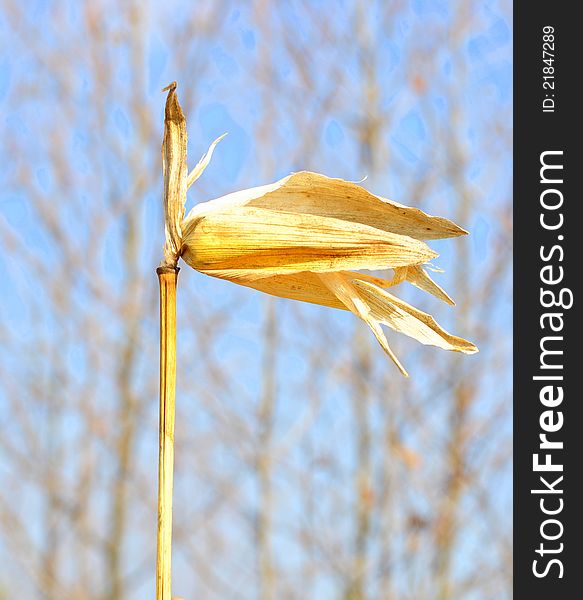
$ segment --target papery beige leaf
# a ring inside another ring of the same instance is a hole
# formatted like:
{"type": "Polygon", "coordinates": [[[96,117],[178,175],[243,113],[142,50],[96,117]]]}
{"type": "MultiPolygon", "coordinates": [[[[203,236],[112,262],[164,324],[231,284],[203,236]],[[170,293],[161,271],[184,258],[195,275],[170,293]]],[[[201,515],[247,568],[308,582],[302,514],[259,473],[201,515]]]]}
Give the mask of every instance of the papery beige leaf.
{"type": "Polygon", "coordinates": [[[346,306],[351,311],[362,319],[369,327],[377,340],[385,352],[393,361],[404,376],[408,377],[408,373],[398,359],[390,347],[382,329],[372,313],[371,308],[360,296],[346,275],[338,273],[321,273],[319,276],[321,280],[346,306]]]}
{"type": "MultiPolygon", "coordinates": [[[[349,310],[323,282],[317,273],[303,272],[281,275],[274,275],[267,277],[256,278],[253,271],[237,270],[221,270],[212,272],[212,276],[223,279],[282,298],[296,300],[344,310],[349,310]]],[[[338,271],[349,278],[357,277],[362,280],[371,282],[380,287],[388,287],[392,286],[392,280],[387,280],[360,272],[346,271],[338,271]]]]}
{"type": "Polygon", "coordinates": [[[176,92],[176,81],[162,90],[168,92],[165,109],[164,136],[162,151],[164,186],[164,206],[166,243],[164,248],[165,264],[169,266],[176,266],[181,245],[181,223],[185,213],[187,166],[187,141],[186,120],[180,106],[176,92]]]}
{"type": "Polygon", "coordinates": [[[228,207],[248,206],[335,218],[366,225],[389,232],[412,237],[419,240],[427,240],[454,237],[467,234],[466,231],[448,219],[428,215],[419,209],[405,206],[373,194],[358,184],[340,179],[334,179],[314,172],[302,171],[286,177],[273,184],[236,192],[215,200],[196,206],[187,217],[191,218],[200,213],[206,213],[210,210],[221,210],[228,207]]]}
{"type": "MultiPolygon", "coordinates": [[[[234,270],[213,271],[213,276],[231,281],[235,283],[283,298],[297,300],[334,308],[348,310],[344,304],[338,300],[322,282],[316,273],[303,272],[286,275],[277,275],[268,277],[254,278],[254,271],[234,270]]],[[[389,288],[406,280],[407,267],[394,269],[399,273],[399,278],[385,279],[360,272],[340,271],[339,273],[350,278],[354,278],[371,283],[383,289],[389,288]]],[[[436,293],[434,295],[455,306],[453,301],[441,288],[432,282],[444,294],[443,298],[436,293]]],[[[412,267],[416,269],[422,267],[412,267]]]]}
{"type": "Polygon", "coordinates": [[[425,269],[425,265],[411,265],[403,267],[398,267],[394,269],[394,276],[390,279],[385,279],[378,277],[363,274],[359,274],[359,278],[374,284],[384,289],[395,286],[405,281],[409,282],[420,289],[429,293],[449,304],[455,307],[455,303],[443,288],[433,281],[425,269]]]}
{"type": "Polygon", "coordinates": [[[182,224],[183,237],[182,256],[189,265],[201,272],[237,283],[272,295],[351,311],[367,324],[383,349],[405,376],[406,371],[389,346],[381,325],[386,325],[423,343],[458,352],[471,353],[478,351],[473,344],[442,329],[432,317],[389,294],[386,290],[405,280],[452,305],[452,300],[442,288],[433,281],[423,266],[437,255],[422,240],[459,236],[467,233],[448,219],[430,216],[418,209],[407,207],[374,195],[357,184],[308,172],[299,172],[269,185],[240,191],[194,207],[182,224]],[[393,278],[383,278],[359,271],[394,270],[393,278]]]}
{"type": "Polygon", "coordinates": [[[231,271],[214,275],[216,276],[265,293],[282,298],[300,301],[343,310],[348,310],[343,302],[323,284],[318,274],[309,272],[294,273],[287,275],[275,275],[258,279],[241,276],[240,272],[235,272],[234,277],[231,271]]]}
{"type": "Polygon", "coordinates": [[[422,290],[433,295],[450,305],[455,306],[455,302],[442,287],[435,283],[424,268],[420,265],[410,265],[408,266],[395,269],[395,284],[405,280],[422,290]]]}
{"type": "Polygon", "coordinates": [[[183,235],[183,257],[186,262],[199,271],[213,275],[213,271],[243,271],[246,276],[255,278],[303,271],[324,272],[352,269],[378,270],[426,262],[437,255],[423,242],[409,237],[387,232],[359,223],[316,215],[304,214],[242,206],[216,211],[212,210],[204,216],[185,220],[183,235]]]}
{"type": "MultiPolygon", "coordinates": [[[[384,289],[392,287],[400,283],[405,279],[396,278],[394,275],[389,279],[384,278],[367,274],[360,272],[354,272],[346,271],[342,273],[352,276],[357,276],[363,280],[374,284],[384,289]]],[[[395,268],[394,270],[395,272],[399,271],[404,268],[395,268]]]]}
{"type": "MultiPolygon", "coordinates": [[[[342,271],[331,273],[317,273],[305,272],[259,278],[254,278],[253,274],[235,270],[213,273],[214,275],[277,297],[312,303],[328,307],[351,311],[366,322],[383,349],[395,363],[401,372],[406,375],[406,371],[390,347],[380,325],[385,324],[395,330],[410,336],[425,344],[437,346],[447,350],[469,353],[477,352],[477,348],[471,343],[459,337],[451,335],[440,327],[431,316],[413,307],[382,289],[393,285],[393,280],[388,280],[358,272],[342,271]]],[[[399,273],[399,280],[404,274],[399,273]]]]}
{"type": "Polygon", "coordinates": [[[220,141],[228,134],[224,133],[212,142],[212,143],[207,151],[201,158],[195,167],[191,171],[188,175],[187,180],[187,188],[190,188],[193,183],[200,177],[210,162],[215,148],[220,141]]]}
{"type": "Polygon", "coordinates": [[[433,345],[448,350],[470,354],[477,352],[477,347],[472,343],[460,337],[452,335],[439,326],[432,316],[414,307],[375,285],[361,279],[357,276],[351,281],[356,288],[359,295],[369,307],[373,318],[395,330],[407,335],[426,345],[433,345]]]}

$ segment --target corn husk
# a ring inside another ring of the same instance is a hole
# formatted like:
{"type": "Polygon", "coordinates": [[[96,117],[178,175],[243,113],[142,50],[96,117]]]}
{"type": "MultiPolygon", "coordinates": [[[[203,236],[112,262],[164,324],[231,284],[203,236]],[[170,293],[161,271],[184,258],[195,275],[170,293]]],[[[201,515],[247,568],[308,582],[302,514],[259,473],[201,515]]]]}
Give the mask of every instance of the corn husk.
{"type": "Polygon", "coordinates": [[[261,278],[273,275],[305,271],[324,272],[351,269],[387,269],[413,264],[421,264],[437,256],[424,242],[357,223],[329,217],[246,206],[241,206],[210,213],[199,219],[185,221],[183,234],[184,260],[196,269],[207,274],[235,279],[243,277],[261,278]]]}
{"type": "Polygon", "coordinates": [[[393,284],[399,283],[406,280],[416,287],[435,296],[450,305],[455,307],[455,302],[442,287],[435,283],[422,265],[410,265],[395,270],[395,280],[393,284]]]}
{"type": "Polygon", "coordinates": [[[207,215],[211,211],[222,210],[239,206],[245,206],[335,218],[372,227],[376,229],[407,236],[419,240],[429,240],[449,238],[467,234],[466,231],[448,219],[429,215],[417,208],[409,207],[373,194],[360,185],[352,182],[328,177],[324,175],[307,171],[302,171],[290,175],[272,184],[244,190],[195,206],[188,215],[187,220],[195,218],[198,213],[207,215]]]}
{"type": "Polygon", "coordinates": [[[375,196],[357,184],[309,172],[299,172],[272,184],[241,191],[195,206],[182,223],[182,259],[198,271],[276,296],[351,311],[366,323],[383,349],[403,374],[407,372],[388,344],[382,325],[405,334],[424,344],[467,354],[478,351],[473,344],[447,332],[430,316],[389,293],[387,289],[406,281],[453,306],[453,299],[428,275],[429,261],[438,256],[423,240],[460,236],[467,232],[449,220],[375,196]],[[358,271],[390,271],[394,273],[390,279],[358,271]]]}
{"type": "Polygon", "coordinates": [[[408,374],[391,349],[380,325],[385,325],[426,345],[431,345],[447,350],[470,354],[477,352],[476,346],[464,339],[450,334],[446,331],[428,314],[419,310],[383,289],[390,286],[391,282],[360,273],[344,271],[335,273],[302,273],[290,275],[279,275],[253,281],[241,280],[236,282],[272,295],[351,311],[368,325],[383,349],[403,374],[408,374]]]}
{"type": "Polygon", "coordinates": [[[175,267],[179,257],[198,271],[276,296],[351,311],[366,323],[383,349],[403,374],[407,372],[388,344],[382,325],[405,334],[422,343],[447,350],[469,354],[478,351],[473,344],[444,330],[432,317],[386,291],[404,281],[452,305],[454,300],[429,276],[429,262],[438,255],[424,241],[466,235],[466,231],[448,219],[437,217],[373,194],[359,184],[307,171],[294,173],[274,183],[237,192],[196,205],[184,219],[186,191],[203,173],[217,144],[224,136],[217,138],[189,175],[186,166],[186,124],[175,93],[176,84],[170,84],[166,107],[165,136],[163,145],[166,231],[165,264],[175,267]],[[381,277],[365,271],[381,271],[381,277]]]}

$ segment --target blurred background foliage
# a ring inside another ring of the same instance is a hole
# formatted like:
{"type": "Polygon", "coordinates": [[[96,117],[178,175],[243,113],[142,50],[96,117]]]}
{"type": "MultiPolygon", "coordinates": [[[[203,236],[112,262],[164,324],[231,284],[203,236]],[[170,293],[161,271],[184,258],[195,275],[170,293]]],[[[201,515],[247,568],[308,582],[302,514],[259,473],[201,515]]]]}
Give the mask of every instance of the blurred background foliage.
{"type": "Polygon", "coordinates": [[[364,183],[371,191],[454,220],[471,231],[470,237],[433,243],[445,274],[435,275],[458,302],[455,310],[402,283],[395,292],[433,315],[448,329],[477,343],[482,352],[472,357],[443,352],[392,333],[389,339],[413,377],[403,379],[363,325],[350,314],[276,299],[183,269],[179,279],[174,574],[174,593],[188,599],[470,600],[511,598],[511,1],[443,0],[234,2],[0,0],[0,598],[125,600],[153,597],[157,469],[157,267],[163,242],[160,150],[163,126],[164,85],[175,79],[188,122],[191,167],[215,137],[228,130],[205,174],[189,193],[189,205],[305,169],[364,183]]]}

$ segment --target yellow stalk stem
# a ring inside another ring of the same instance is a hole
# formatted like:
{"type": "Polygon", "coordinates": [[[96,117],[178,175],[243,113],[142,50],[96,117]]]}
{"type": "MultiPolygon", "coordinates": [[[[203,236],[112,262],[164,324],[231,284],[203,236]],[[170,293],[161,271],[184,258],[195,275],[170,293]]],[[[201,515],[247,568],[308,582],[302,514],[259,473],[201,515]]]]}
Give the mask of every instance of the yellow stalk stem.
{"type": "Polygon", "coordinates": [[[156,600],[171,600],[171,555],[172,533],[172,509],[174,454],[175,396],[176,370],[176,287],[179,268],[163,266],[157,269],[160,293],[160,407],[159,452],[158,512],[157,535],[156,596],[156,600]]]}

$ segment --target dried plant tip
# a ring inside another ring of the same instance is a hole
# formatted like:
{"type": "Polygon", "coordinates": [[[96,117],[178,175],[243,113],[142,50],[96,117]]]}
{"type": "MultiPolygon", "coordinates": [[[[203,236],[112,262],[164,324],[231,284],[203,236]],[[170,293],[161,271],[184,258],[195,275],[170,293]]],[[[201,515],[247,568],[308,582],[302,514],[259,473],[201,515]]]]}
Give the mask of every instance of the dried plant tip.
{"type": "Polygon", "coordinates": [[[175,90],[177,87],[177,83],[178,82],[174,81],[172,82],[163,88],[162,89],[161,91],[164,92],[171,90],[175,90]]]}
{"type": "Polygon", "coordinates": [[[164,141],[162,147],[162,151],[164,182],[164,201],[165,233],[164,260],[162,264],[166,266],[176,266],[182,242],[182,236],[181,223],[184,216],[187,186],[186,182],[188,173],[187,164],[187,141],[186,120],[180,106],[176,92],[176,81],[165,88],[168,92],[165,109],[164,141]]]}

